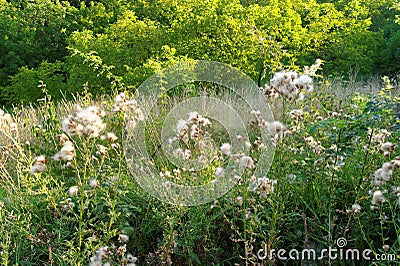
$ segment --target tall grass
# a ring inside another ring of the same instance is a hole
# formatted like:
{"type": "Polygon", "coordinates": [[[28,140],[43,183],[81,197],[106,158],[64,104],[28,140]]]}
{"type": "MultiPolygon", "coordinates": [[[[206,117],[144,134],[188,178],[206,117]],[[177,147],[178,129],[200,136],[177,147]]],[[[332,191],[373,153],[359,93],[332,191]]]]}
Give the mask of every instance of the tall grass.
{"type": "MultiPolygon", "coordinates": [[[[0,167],[0,260],[2,265],[98,265],[108,262],[114,265],[254,265],[297,265],[301,263],[337,265],[370,265],[370,261],[347,261],[333,260],[326,256],[319,261],[290,260],[284,261],[275,256],[261,261],[257,253],[261,249],[314,249],[318,251],[330,247],[337,247],[336,239],[343,238],[347,240],[347,248],[372,249],[371,256],[378,254],[398,254],[400,247],[400,178],[398,166],[399,147],[384,154],[382,148],[383,143],[399,144],[399,120],[396,120],[399,87],[390,88],[390,84],[376,80],[365,85],[320,79],[314,90],[302,102],[288,102],[280,98],[270,102],[276,120],[280,120],[287,128],[287,133],[277,140],[274,160],[267,177],[278,182],[266,194],[249,188],[254,182],[251,171],[246,171],[237,185],[222,197],[210,203],[190,207],[170,205],[151,196],[139,186],[131,176],[122,147],[123,114],[113,112],[114,95],[95,100],[90,97],[79,97],[73,102],[62,101],[55,104],[48,96],[35,105],[12,109],[12,121],[2,123],[0,138],[1,147],[0,167]],[[102,118],[107,127],[102,133],[113,132],[119,139],[110,141],[107,137],[67,136],[74,146],[76,154],[72,160],[64,161],[50,159],[62,148],[59,138],[63,132],[61,124],[64,118],[76,112],[76,103],[83,108],[94,105],[107,112],[102,118]],[[386,162],[392,162],[391,174],[388,180],[378,183],[375,173],[386,162]],[[32,165],[42,163],[36,158],[45,155],[45,170],[32,173],[32,165]],[[302,111],[300,116],[289,112],[294,109],[302,111]],[[376,191],[382,192],[381,198],[376,191]]],[[[173,178],[177,178],[170,163],[158,152],[164,112],[149,128],[147,134],[149,154],[156,154],[152,159],[160,172],[170,171],[173,178]]],[[[185,98],[204,95],[217,97],[235,106],[234,98],[212,87],[205,86],[189,93],[166,97],[168,109],[185,98]]],[[[203,169],[202,175],[213,177],[218,163],[214,161],[211,167],[203,169]]],[[[211,133],[218,136],[217,147],[223,144],[224,134],[216,130],[211,133]]],[[[374,265],[388,265],[386,261],[374,261],[374,265]]]]}

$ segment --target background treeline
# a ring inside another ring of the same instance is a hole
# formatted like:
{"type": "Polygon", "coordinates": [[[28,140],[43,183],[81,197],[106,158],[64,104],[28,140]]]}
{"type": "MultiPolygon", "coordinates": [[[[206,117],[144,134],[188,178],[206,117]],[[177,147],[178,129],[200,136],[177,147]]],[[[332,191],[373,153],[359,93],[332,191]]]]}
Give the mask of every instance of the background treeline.
{"type": "Polygon", "coordinates": [[[71,0],[67,1],[45,0],[0,0],[0,105],[32,102],[43,96],[41,81],[46,84],[46,89],[55,99],[82,91],[97,94],[116,90],[122,86],[133,89],[155,71],[182,60],[201,59],[220,61],[237,67],[257,81],[262,77],[261,84],[274,70],[312,64],[317,57],[325,60],[324,75],[345,76],[352,70],[363,76],[377,75],[396,75],[400,69],[400,45],[399,4],[397,0],[343,0],[335,1],[313,0],[114,0],[87,1],[71,0]]]}

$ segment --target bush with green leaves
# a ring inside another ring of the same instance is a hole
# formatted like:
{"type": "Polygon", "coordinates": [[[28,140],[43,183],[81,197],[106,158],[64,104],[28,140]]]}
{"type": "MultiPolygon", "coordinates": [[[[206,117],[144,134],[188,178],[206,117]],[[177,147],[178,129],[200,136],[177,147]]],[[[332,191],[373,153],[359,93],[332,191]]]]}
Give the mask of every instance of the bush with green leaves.
{"type": "MultiPolygon", "coordinates": [[[[3,104],[10,104],[9,100],[5,94],[12,89],[12,82],[23,82],[24,77],[17,75],[20,70],[25,71],[26,67],[39,73],[42,62],[54,63],[62,61],[64,74],[69,91],[80,92],[85,84],[91,93],[107,91],[109,77],[91,65],[87,58],[93,56],[107,66],[113,76],[122,78],[132,91],[161,65],[169,65],[178,60],[205,59],[227,63],[242,70],[261,85],[269,79],[273,72],[287,68],[300,70],[298,66],[312,63],[315,57],[326,60],[325,71],[327,75],[347,76],[349,69],[363,77],[376,74],[395,74],[398,70],[397,64],[393,64],[397,57],[396,45],[398,26],[395,22],[398,11],[395,1],[341,1],[332,3],[328,1],[249,1],[245,2],[218,0],[209,2],[195,1],[176,2],[172,1],[96,1],[80,5],[44,0],[9,2],[3,0],[0,10],[0,26],[4,33],[4,39],[0,40],[1,59],[0,84],[3,88],[0,92],[0,99],[3,104]]],[[[63,90],[64,83],[59,85],[54,91],[63,90]]],[[[21,99],[30,98],[21,91],[21,99]]],[[[15,98],[15,102],[23,101],[15,98]]]]}
{"type": "Polygon", "coordinates": [[[26,67],[22,67],[19,71],[19,73],[11,78],[11,84],[8,86],[3,88],[2,96],[5,101],[12,104],[29,104],[36,100],[44,97],[46,92],[55,99],[63,99],[66,95],[70,97],[70,91],[65,81],[67,79],[63,64],[59,62],[52,63],[42,62],[37,69],[30,69],[26,67]]]}

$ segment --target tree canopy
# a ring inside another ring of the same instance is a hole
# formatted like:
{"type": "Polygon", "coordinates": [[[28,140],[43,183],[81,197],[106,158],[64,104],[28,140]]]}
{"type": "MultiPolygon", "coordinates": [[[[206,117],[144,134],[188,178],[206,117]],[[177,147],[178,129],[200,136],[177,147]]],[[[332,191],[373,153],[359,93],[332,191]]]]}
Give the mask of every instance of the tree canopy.
{"type": "Polygon", "coordinates": [[[66,1],[50,0],[0,0],[0,102],[4,104],[30,102],[42,96],[41,88],[37,87],[39,80],[47,84],[48,93],[56,96],[81,91],[84,85],[91,93],[104,93],[123,86],[133,90],[156,70],[182,60],[200,59],[220,61],[239,68],[252,78],[261,82],[274,71],[284,68],[297,69],[301,66],[311,64],[318,57],[326,62],[324,70],[326,75],[343,76],[353,70],[362,75],[393,75],[399,72],[400,46],[400,27],[398,23],[399,7],[395,0],[374,1],[370,0],[348,0],[332,1],[310,0],[245,0],[241,1],[215,0],[108,0],[79,2],[75,0],[66,1]]]}

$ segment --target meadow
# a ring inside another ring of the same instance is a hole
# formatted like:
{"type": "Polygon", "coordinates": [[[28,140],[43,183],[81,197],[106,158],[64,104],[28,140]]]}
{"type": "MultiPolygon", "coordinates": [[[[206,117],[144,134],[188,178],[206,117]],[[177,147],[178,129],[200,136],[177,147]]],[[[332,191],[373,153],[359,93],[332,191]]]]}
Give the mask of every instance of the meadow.
{"type": "Polygon", "coordinates": [[[267,84],[259,89],[274,115],[266,119],[256,110],[241,109],[235,102],[242,100],[226,92],[222,86],[200,82],[179,86],[173,91],[159,90],[157,112],[148,116],[146,104],[128,91],[95,99],[89,94],[76,95],[75,100],[54,102],[49,94],[40,100],[38,105],[13,108],[11,115],[1,110],[0,122],[2,147],[1,153],[0,258],[2,265],[297,265],[392,265],[399,261],[400,239],[400,214],[399,87],[386,78],[361,83],[327,79],[317,74],[323,63],[319,61],[300,72],[284,71],[275,73],[267,84]],[[160,194],[173,183],[189,186],[235,182],[221,197],[190,206],[175,200],[156,196],[139,185],[149,177],[132,166],[132,161],[142,167],[153,165],[163,185],[157,188],[160,194]],[[235,109],[246,124],[247,136],[227,134],[227,128],[204,111],[213,107],[195,110],[195,105],[188,104],[189,111],[172,117],[170,112],[176,104],[197,96],[220,99],[235,109]],[[144,125],[143,138],[148,158],[142,159],[129,149],[133,136],[127,133],[128,126],[144,125]],[[330,248],[359,249],[359,258],[336,257],[322,250],[330,248]],[[162,131],[171,127],[172,137],[167,142],[175,147],[169,156],[162,145],[162,131]],[[264,149],[273,149],[274,153],[269,169],[261,167],[263,160],[260,155],[264,149]],[[186,169],[180,165],[187,161],[202,163],[198,169],[186,169]],[[301,257],[304,249],[316,251],[316,257],[301,257]],[[230,170],[231,164],[242,170],[240,174],[230,170]],[[370,250],[367,257],[362,257],[362,250],[370,250]],[[278,253],[278,249],[286,249],[286,254],[278,253]]]}
{"type": "Polygon", "coordinates": [[[0,0],[0,265],[290,265],[395,265],[400,263],[400,48],[400,4],[397,0],[72,0],[0,0]]]}

